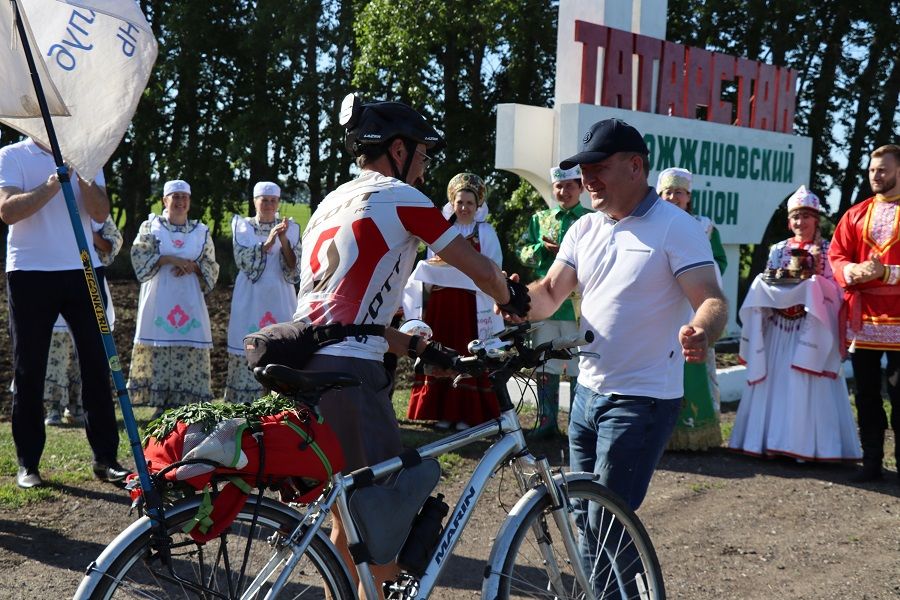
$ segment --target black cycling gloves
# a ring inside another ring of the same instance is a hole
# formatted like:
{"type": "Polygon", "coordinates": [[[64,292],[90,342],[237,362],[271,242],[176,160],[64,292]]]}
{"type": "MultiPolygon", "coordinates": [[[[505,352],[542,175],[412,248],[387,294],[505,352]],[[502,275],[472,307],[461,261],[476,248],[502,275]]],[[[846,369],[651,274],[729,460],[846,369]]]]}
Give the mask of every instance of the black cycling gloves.
{"type": "Polygon", "coordinates": [[[506,282],[510,297],[508,303],[498,306],[502,311],[522,317],[526,316],[530,309],[530,299],[527,288],[524,284],[512,280],[507,277],[506,282]]]}
{"type": "Polygon", "coordinates": [[[448,370],[453,368],[455,360],[459,357],[458,353],[451,349],[443,347],[439,342],[432,341],[427,344],[425,349],[419,357],[422,362],[433,366],[448,370]]]}

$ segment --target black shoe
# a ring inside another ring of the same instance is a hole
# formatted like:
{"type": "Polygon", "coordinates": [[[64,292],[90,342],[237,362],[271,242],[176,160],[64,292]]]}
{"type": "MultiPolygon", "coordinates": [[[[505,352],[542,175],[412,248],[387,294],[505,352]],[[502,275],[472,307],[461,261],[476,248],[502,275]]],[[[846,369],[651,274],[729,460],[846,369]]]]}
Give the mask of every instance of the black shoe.
{"type": "Polygon", "coordinates": [[[43,486],[44,483],[37,469],[33,468],[19,467],[16,480],[18,486],[25,489],[29,489],[35,487],[43,486]]]}
{"type": "Polygon", "coordinates": [[[856,474],[851,477],[849,481],[853,483],[864,483],[882,480],[883,474],[880,465],[874,466],[863,466],[856,474]]]}
{"type": "Polygon", "coordinates": [[[122,482],[133,472],[114,461],[107,464],[96,462],[92,462],[92,469],[95,476],[98,480],[116,483],[122,482]]]}

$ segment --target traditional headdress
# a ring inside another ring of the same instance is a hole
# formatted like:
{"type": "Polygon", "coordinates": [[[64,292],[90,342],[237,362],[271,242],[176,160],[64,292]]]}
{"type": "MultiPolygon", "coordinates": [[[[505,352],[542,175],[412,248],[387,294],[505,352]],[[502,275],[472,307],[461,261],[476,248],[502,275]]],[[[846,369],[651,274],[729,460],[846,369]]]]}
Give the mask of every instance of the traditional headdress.
{"type": "Polygon", "coordinates": [[[170,180],[165,182],[163,190],[163,196],[167,196],[176,192],[183,192],[191,195],[191,189],[189,184],[183,180],[170,180]]]}
{"type": "Polygon", "coordinates": [[[684,168],[672,168],[668,168],[660,172],[657,180],[656,189],[657,193],[661,194],[664,189],[675,188],[684,189],[689,192],[691,191],[692,179],[692,173],[684,168]]]}
{"type": "Polygon", "coordinates": [[[479,207],[484,203],[484,199],[486,192],[486,187],[483,181],[479,176],[472,173],[464,172],[456,175],[448,182],[447,193],[448,200],[452,203],[456,196],[457,192],[464,190],[470,191],[475,195],[476,203],[479,207]]]}
{"type": "Polygon", "coordinates": [[[825,213],[825,209],[822,207],[821,202],[817,195],[808,190],[805,186],[802,185],[788,198],[787,205],[788,214],[796,210],[803,209],[807,209],[815,211],[819,213],[825,213]]]}
{"type": "Polygon", "coordinates": [[[570,169],[564,169],[556,167],[550,169],[550,179],[551,183],[569,180],[581,180],[581,170],[580,165],[576,165],[570,169]]]}
{"type": "Polygon", "coordinates": [[[281,189],[276,183],[267,181],[261,181],[256,183],[253,189],[253,197],[255,198],[261,196],[273,196],[281,198],[281,189]]]}

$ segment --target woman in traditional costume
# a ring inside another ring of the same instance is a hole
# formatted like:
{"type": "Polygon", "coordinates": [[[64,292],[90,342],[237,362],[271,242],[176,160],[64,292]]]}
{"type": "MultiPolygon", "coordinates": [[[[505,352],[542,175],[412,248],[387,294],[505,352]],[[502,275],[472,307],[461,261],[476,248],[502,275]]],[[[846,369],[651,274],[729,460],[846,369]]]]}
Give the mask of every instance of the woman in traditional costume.
{"type": "Polygon", "coordinates": [[[136,276],[141,283],[137,320],[128,387],[133,401],[157,407],[157,413],[161,413],[164,408],[212,399],[210,380],[210,352],[212,341],[209,317],[204,295],[211,291],[218,277],[219,266],[216,262],[214,246],[207,226],[196,220],[188,219],[191,195],[190,185],[181,179],[165,182],[163,202],[165,208],[162,215],[151,214],[141,225],[130,252],[136,276]]]}
{"type": "Polygon", "coordinates": [[[743,325],[740,356],[747,365],[748,382],[741,399],[729,445],[733,449],[752,455],[785,455],[801,461],[855,461],[861,459],[861,450],[841,364],[837,318],[841,303],[841,293],[834,280],[827,257],[829,242],[821,237],[818,223],[823,210],[817,196],[802,186],[788,200],[788,225],[794,236],[771,247],[766,272],[755,279],[740,311],[743,325]]]}
{"type": "Polygon", "coordinates": [[[228,332],[228,368],[224,399],[233,402],[247,402],[255,400],[262,392],[262,387],[248,368],[243,345],[243,337],[268,325],[291,320],[297,304],[295,285],[300,281],[299,261],[301,238],[300,226],[289,218],[279,219],[278,213],[281,191],[278,185],[272,182],[259,182],[254,186],[253,195],[256,217],[234,216],[231,222],[235,262],[239,270],[234,286],[228,332]]]}
{"type": "MultiPolygon", "coordinates": [[[[406,319],[421,318],[432,327],[434,340],[465,355],[468,344],[472,339],[489,337],[503,328],[502,319],[493,313],[493,300],[481,292],[470,279],[429,252],[427,259],[418,264],[404,291],[403,311],[406,319]]],[[[439,378],[418,373],[411,393],[407,417],[411,419],[437,421],[436,428],[461,430],[499,416],[498,402],[486,375],[463,379],[453,388],[451,378],[439,378]]],[[[447,189],[448,204],[444,208],[444,212],[459,234],[468,240],[483,254],[502,267],[502,255],[499,240],[493,227],[485,221],[488,209],[484,201],[486,188],[481,178],[471,173],[459,173],[452,178],[447,189]]]]}
{"type": "MultiPolygon", "coordinates": [[[[706,363],[684,363],[684,400],[667,450],[704,450],[721,445],[722,440],[719,422],[719,398],[714,345],[710,344],[706,363]]],[[[656,189],[660,197],[691,213],[691,197],[692,175],[689,171],[679,168],[669,168],[659,173],[656,189]]],[[[712,251],[719,270],[719,275],[723,274],[727,266],[727,260],[718,231],[707,216],[693,215],[701,225],[709,238],[712,251]]]]}

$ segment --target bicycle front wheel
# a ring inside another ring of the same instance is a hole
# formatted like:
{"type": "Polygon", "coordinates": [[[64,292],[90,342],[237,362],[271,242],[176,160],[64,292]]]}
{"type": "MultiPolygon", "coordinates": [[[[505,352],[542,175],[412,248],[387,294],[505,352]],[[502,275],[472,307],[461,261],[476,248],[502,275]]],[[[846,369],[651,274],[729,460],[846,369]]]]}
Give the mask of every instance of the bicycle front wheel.
{"type": "MultiPolygon", "coordinates": [[[[300,515],[289,507],[264,498],[259,504],[251,497],[229,528],[221,536],[203,544],[197,543],[181,529],[196,513],[196,501],[166,509],[167,532],[171,539],[169,561],[150,549],[152,530],[146,517],[131,527],[132,535],[121,534],[98,561],[102,566],[92,565],[76,594],[77,598],[105,599],[140,598],[240,598],[265,565],[278,566],[253,598],[263,598],[285,563],[271,560],[276,553],[275,543],[285,538],[298,526],[300,515]]],[[[324,535],[315,536],[278,598],[329,599],[350,600],[356,597],[340,557],[324,535]]]]}
{"type": "Polygon", "coordinates": [[[580,555],[571,558],[563,545],[562,536],[550,511],[550,496],[545,492],[530,509],[520,516],[502,564],[498,589],[500,599],[515,598],[581,598],[586,597],[576,579],[572,566],[575,560],[581,561],[597,599],[618,599],[663,600],[665,596],[662,573],[649,536],[632,510],[601,484],[588,479],[568,481],[568,494],[573,509],[569,517],[580,555]]]}

